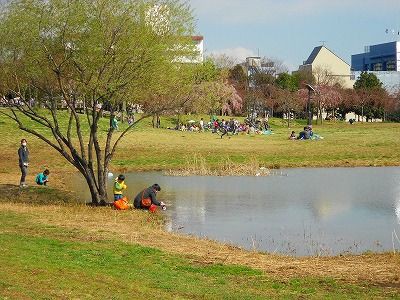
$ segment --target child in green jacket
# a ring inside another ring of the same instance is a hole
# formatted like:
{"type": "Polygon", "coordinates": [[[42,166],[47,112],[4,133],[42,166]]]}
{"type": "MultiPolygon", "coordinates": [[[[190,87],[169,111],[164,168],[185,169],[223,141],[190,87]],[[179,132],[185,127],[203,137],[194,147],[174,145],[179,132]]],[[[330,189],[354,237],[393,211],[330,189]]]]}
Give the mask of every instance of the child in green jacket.
{"type": "Polygon", "coordinates": [[[115,181],[113,187],[114,201],[118,200],[122,198],[123,198],[123,189],[124,191],[127,187],[124,181],[125,180],[125,176],[121,174],[115,179],[115,181]]]}

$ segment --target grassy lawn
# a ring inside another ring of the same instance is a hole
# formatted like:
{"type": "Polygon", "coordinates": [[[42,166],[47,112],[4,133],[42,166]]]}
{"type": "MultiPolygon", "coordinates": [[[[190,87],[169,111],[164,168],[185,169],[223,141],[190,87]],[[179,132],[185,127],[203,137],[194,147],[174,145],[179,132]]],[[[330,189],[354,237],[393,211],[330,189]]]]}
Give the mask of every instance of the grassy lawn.
{"type": "MultiPolygon", "coordinates": [[[[400,165],[400,124],[394,123],[357,123],[353,125],[341,122],[327,122],[322,125],[314,125],[314,131],[325,138],[321,141],[289,141],[288,137],[292,129],[299,133],[304,125],[304,121],[294,122],[293,128],[287,128],[286,123],[279,119],[271,119],[271,124],[274,134],[269,136],[261,135],[240,135],[222,139],[216,134],[183,132],[165,129],[166,127],[173,126],[173,119],[164,117],[161,122],[163,129],[155,129],[151,128],[149,119],[139,123],[137,128],[133,129],[120,144],[112,163],[112,169],[129,170],[156,170],[179,169],[195,155],[204,157],[206,164],[212,168],[217,168],[228,161],[239,164],[256,160],[260,165],[272,168],[295,167],[367,166],[375,166],[400,165]]],[[[32,166],[39,168],[46,166],[52,169],[57,168],[61,171],[72,170],[56,151],[51,149],[41,141],[19,130],[13,122],[0,115],[0,132],[5,146],[0,155],[0,159],[6,162],[0,166],[0,173],[11,173],[10,168],[15,168],[16,150],[22,137],[27,137],[30,146],[32,166]]],[[[106,131],[108,120],[102,118],[100,136],[104,138],[106,131]]],[[[66,115],[61,115],[61,124],[66,125],[66,115]]],[[[200,116],[185,116],[185,118],[198,120],[200,116]]],[[[121,130],[127,125],[121,124],[121,130]]],[[[83,130],[87,134],[87,125],[83,130]]]]}
{"type": "Polygon", "coordinates": [[[0,274],[0,298],[5,299],[179,299],[252,299],[291,298],[366,299],[390,297],[399,297],[397,291],[361,283],[357,284],[344,283],[328,277],[306,277],[278,279],[269,276],[267,271],[258,270],[244,266],[224,264],[203,264],[183,256],[170,254],[154,248],[125,243],[114,239],[106,239],[83,230],[71,230],[47,224],[34,222],[26,213],[15,213],[5,210],[0,210],[0,263],[2,267],[0,274]]]}

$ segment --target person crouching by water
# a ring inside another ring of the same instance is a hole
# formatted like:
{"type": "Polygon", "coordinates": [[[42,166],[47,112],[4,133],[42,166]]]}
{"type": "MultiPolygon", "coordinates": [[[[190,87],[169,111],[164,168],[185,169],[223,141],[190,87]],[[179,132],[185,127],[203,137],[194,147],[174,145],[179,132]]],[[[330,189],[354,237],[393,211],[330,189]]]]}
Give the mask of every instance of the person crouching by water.
{"type": "Polygon", "coordinates": [[[153,185],[145,189],[138,193],[134,200],[134,207],[137,209],[144,209],[153,212],[156,210],[157,206],[160,206],[164,211],[166,208],[165,204],[161,201],[157,201],[157,194],[160,190],[161,192],[161,187],[157,184],[153,184],[153,185]]]}
{"type": "Polygon", "coordinates": [[[25,187],[27,186],[25,182],[28,168],[29,162],[29,151],[27,147],[27,143],[26,139],[22,139],[20,148],[18,150],[19,161],[19,165],[21,172],[20,187],[25,187]]]}
{"type": "Polygon", "coordinates": [[[51,172],[47,169],[46,169],[41,173],[40,173],[36,176],[35,181],[38,185],[42,185],[46,186],[48,181],[48,177],[50,173],[51,172]]]}
{"type": "Polygon", "coordinates": [[[113,187],[114,201],[116,201],[123,198],[123,192],[127,187],[127,186],[124,181],[125,180],[125,176],[122,174],[120,174],[115,180],[113,187]]]}

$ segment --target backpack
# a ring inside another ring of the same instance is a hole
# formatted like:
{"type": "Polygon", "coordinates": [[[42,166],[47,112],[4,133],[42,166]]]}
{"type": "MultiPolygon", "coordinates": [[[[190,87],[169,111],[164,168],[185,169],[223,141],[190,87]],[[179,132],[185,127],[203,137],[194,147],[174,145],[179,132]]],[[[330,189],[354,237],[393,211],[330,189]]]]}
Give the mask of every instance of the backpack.
{"type": "Polygon", "coordinates": [[[128,200],[126,197],[124,197],[120,199],[115,201],[114,202],[113,204],[115,209],[120,210],[125,210],[129,209],[128,200]]]}
{"type": "Polygon", "coordinates": [[[145,190],[142,192],[141,205],[142,207],[149,208],[152,204],[152,202],[150,198],[144,198],[144,194],[145,190]]]}

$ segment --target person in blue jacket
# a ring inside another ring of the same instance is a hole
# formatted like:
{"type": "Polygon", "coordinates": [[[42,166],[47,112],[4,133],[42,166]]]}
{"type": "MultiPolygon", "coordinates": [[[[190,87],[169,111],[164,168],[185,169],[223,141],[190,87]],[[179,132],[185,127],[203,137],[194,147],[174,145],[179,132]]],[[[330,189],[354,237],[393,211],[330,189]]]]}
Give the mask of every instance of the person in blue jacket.
{"type": "Polygon", "coordinates": [[[48,179],[48,175],[49,177],[50,171],[47,169],[45,170],[41,173],[39,173],[36,177],[35,182],[39,185],[47,185],[48,179]]]}

